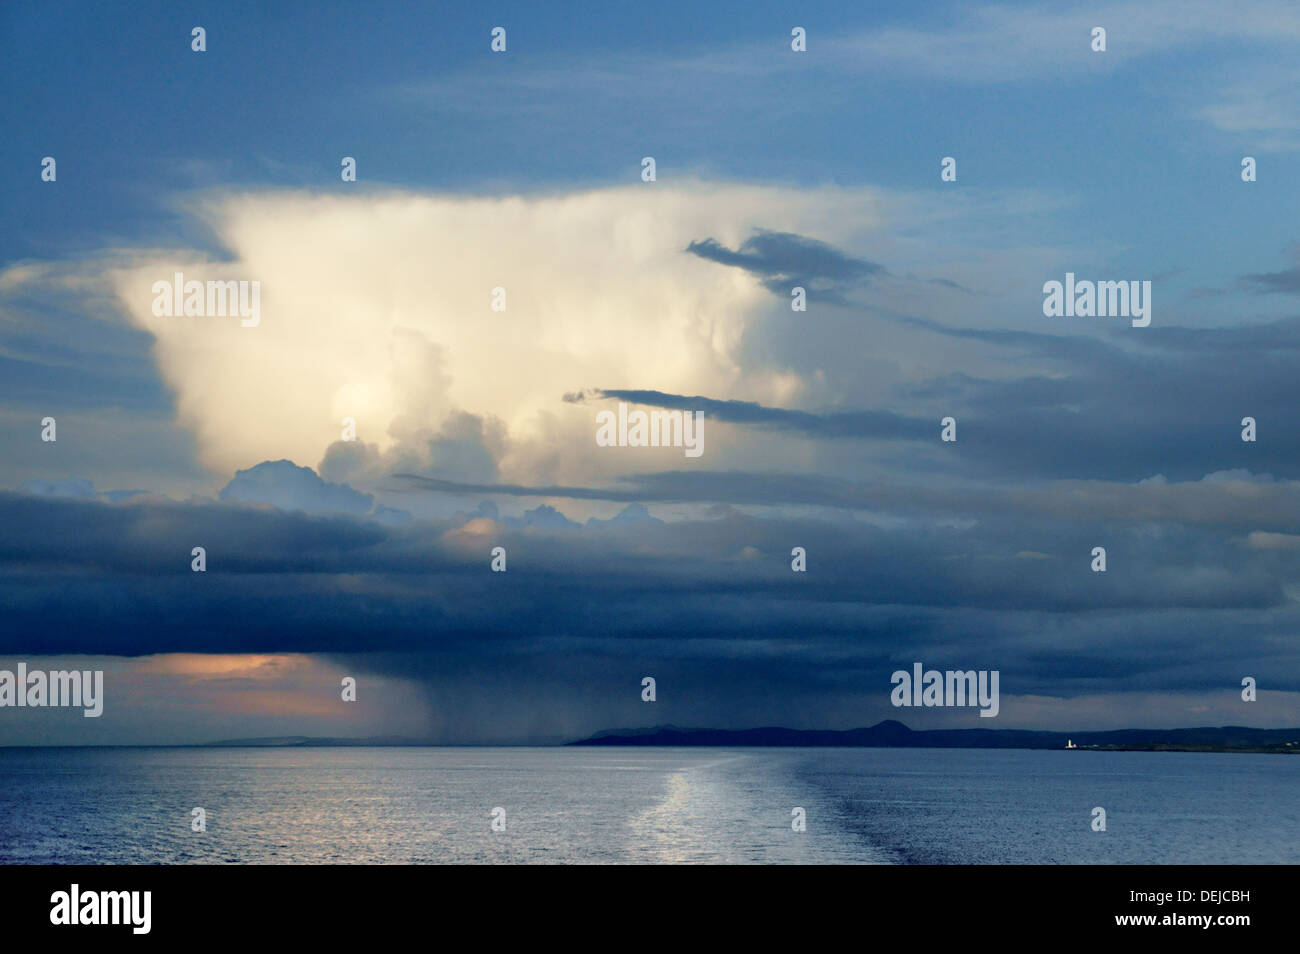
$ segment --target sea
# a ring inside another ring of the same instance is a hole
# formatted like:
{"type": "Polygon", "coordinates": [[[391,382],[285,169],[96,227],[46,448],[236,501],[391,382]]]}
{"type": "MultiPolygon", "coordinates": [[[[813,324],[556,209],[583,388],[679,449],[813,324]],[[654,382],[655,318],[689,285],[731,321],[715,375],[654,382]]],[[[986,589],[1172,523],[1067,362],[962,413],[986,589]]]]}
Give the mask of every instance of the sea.
{"type": "Polygon", "coordinates": [[[976,864],[1300,864],[1300,756],[1239,754],[941,749],[485,748],[0,748],[0,864],[400,864],[419,863],[976,864]],[[194,831],[195,808],[203,809],[205,831],[194,831]],[[1105,810],[1105,830],[1094,830],[1097,807],[1105,810]]]}

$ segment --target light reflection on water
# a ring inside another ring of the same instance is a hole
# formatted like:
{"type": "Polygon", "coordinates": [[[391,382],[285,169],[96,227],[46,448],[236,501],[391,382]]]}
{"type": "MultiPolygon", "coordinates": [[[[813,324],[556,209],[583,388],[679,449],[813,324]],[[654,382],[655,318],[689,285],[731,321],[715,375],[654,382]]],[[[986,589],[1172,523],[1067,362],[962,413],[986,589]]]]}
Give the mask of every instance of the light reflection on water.
{"type": "Polygon", "coordinates": [[[49,863],[879,863],[1212,863],[1300,861],[1300,757],[1244,755],[868,749],[755,749],[550,748],[441,749],[435,748],[141,749],[0,749],[0,862],[49,863]],[[1107,807],[1109,831],[1092,833],[1089,813],[1095,804],[1107,807]],[[208,832],[190,832],[190,810],[197,805],[207,810],[208,832]],[[507,810],[507,832],[492,833],[490,811],[499,805],[507,810]],[[807,832],[791,831],[791,808],[806,808],[807,832]]]}

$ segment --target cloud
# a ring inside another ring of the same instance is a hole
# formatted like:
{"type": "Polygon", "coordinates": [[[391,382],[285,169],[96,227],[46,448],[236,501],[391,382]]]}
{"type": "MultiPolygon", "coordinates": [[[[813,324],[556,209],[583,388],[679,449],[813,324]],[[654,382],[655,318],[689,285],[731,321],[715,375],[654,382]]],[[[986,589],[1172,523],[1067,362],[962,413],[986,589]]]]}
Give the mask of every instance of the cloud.
{"type": "MultiPolygon", "coordinates": [[[[474,741],[581,733],[616,723],[618,686],[648,670],[697,701],[679,710],[733,725],[744,724],[764,694],[790,702],[789,718],[819,724],[865,721],[848,698],[886,700],[889,672],[914,658],[1002,669],[1006,696],[1210,691],[1227,671],[1267,671],[1276,689],[1300,688],[1300,671],[1286,641],[1300,620],[1293,584],[1299,551],[1283,537],[1300,538],[1300,490],[1295,482],[1224,473],[1196,483],[1058,481],[1039,487],[881,485],[804,475],[686,472],[645,474],[613,488],[449,486],[457,495],[603,495],[629,504],[617,518],[579,525],[555,504],[539,503],[520,517],[502,516],[491,502],[452,518],[388,523],[370,517],[258,508],[224,502],[141,499],[119,502],[0,493],[1,653],[312,653],[357,671],[414,680],[424,688],[441,741],[474,741]],[[641,500],[728,502],[711,517],[662,521],[650,516],[641,500]],[[1100,540],[1108,549],[1110,573],[1091,574],[1088,554],[1100,540]],[[809,572],[792,575],[788,557],[794,544],[807,548],[809,572]],[[568,700],[580,685],[591,687],[583,705],[542,705],[546,694],[568,700]],[[509,572],[490,572],[490,550],[507,548],[509,572]],[[190,571],[190,547],[207,549],[207,573],[190,571]],[[482,707],[488,697],[514,700],[495,715],[482,707]],[[1231,629],[1232,642],[1188,636],[1231,629]],[[808,512],[808,505],[840,509],[838,514],[808,512]]],[[[271,467],[278,486],[326,494],[325,484],[304,468],[271,467]]],[[[409,481],[440,490],[446,481],[409,481]]]]}
{"type": "MultiPolygon", "coordinates": [[[[577,732],[642,718],[637,685],[647,671],[660,676],[665,718],[855,724],[887,715],[888,673],[911,660],[1002,669],[1007,712],[1111,718],[1123,703],[1228,712],[1235,672],[1262,672],[1283,688],[1300,688],[1292,636],[1300,622],[1300,422],[1294,419],[1300,320],[1273,321],[1300,288],[1295,270],[1256,265],[1217,301],[1163,293],[1171,260],[1187,265],[1187,283],[1230,285],[1200,258],[1195,234],[1136,245],[1106,212],[1133,208],[1146,180],[1137,166],[1115,176],[1066,148],[1081,111],[1107,115],[1097,152],[1121,157],[1150,132],[1143,119],[1190,112],[1253,152],[1294,142],[1297,11],[1283,2],[959,6],[917,19],[857,11],[831,30],[810,22],[808,55],[791,54],[787,29],[754,22],[730,34],[686,30],[630,54],[598,45],[478,66],[400,64],[438,76],[399,103],[356,85],[354,104],[399,110],[381,173],[437,183],[492,182],[490,195],[366,184],[188,194],[162,215],[92,217],[143,244],[0,268],[1,484],[22,490],[0,496],[0,649],[124,653],[141,701],[167,683],[193,686],[204,705],[331,720],[340,671],[419,681],[430,721],[447,742],[577,732]],[[1155,276],[1158,306],[1152,329],[1042,319],[1042,279],[1092,267],[1155,276]],[[595,401],[623,401],[706,413],[708,457],[596,446],[595,401]],[[185,277],[260,282],[261,323],[154,316],[154,282],[185,277]],[[435,124],[459,135],[435,170],[403,145],[435,124]],[[894,188],[806,187],[691,177],[711,169],[781,181],[890,181],[894,188]],[[961,155],[964,187],[939,184],[937,158],[961,155]],[[810,289],[809,312],[791,313],[786,295],[795,283],[810,289]],[[638,182],[637,158],[656,154],[660,181],[638,182]],[[1053,191],[995,186],[1007,170],[1053,191]],[[58,416],[59,442],[39,442],[37,421],[58,416]],[[1087,567],[1095,545],[1108,547],[1109,573],[1087,567]],[[1238,421],[1256,416],[1260,440],[1242,443],[1238,421]],[[1106,55],[1088,49],[1094,25],[1109,30],[1106,55]],[[846,133],[844,116],[866,113],[880,122],[846,133]],[[509,573],[489,570],[494,546],[509,550],[509,573]],[[809,572],[790,571],[792,547],[807,548],[809,572]],[[191,547],[207,549],[207,573],[190,571],[191,547]],[[958,419],[958,442],[938,440],[945,416],[958,419]],[[412,98],[456,123],[412,114],[412,98]],[[968,123],[1012,103],[1001,124],[968,123]]],[[[319,184],[319,168],[217,156],[153,184],[252,175],[319,184]]],[[[1225,230],[1253,238],[1235,252],[1245,262],[1267,241],[1240,202],[1225,230]]],[[[59,215],[14,249],[66,248],[59,215]]],[[[1185,193],[1205,167],[1165,161],[1160,175],[1185,193]]],[[[1162,221],[1120,216],[1149,238],[1162,221]]]]}
{"type": "Polygon", "coordinates": [[[565,394],[565,401],[580,403],[589,397],[685,411],[702,411],[708,420],[794,431],[806,436],[820,438],[870,438],[904,440],[921,440],[933,437],[938,421],[913,419],[884,411],[848,411],[817,413],[768,407],[751,402],[669,394],[652,390],[594,389],[590,391],[565,394]]]}
{"type": "MultiPolygon", "coordinates": [[[[858,434],[889,438],[923,434],[931,427],[929,407],[915,414],[891,393],[897,383],[971,358],[970,347],[935,353],[925,330],[903,335],[870,323],[849,308],[831,309],[796,325],[752,277],[801,273],[842,290],[884,271],[854,250],[892,243],[885,222],[948,235],[959,221],[990,221],[1025,202],[943,200],[863,189],[800,189],[689,181],[549,194],[462,198],[397,190],[342,196],[292,192],[218,193],[191,200],[186,209],[226,247],[220,262],[186,250],[125,252],[60,270],[75,287],[105,283],[129,321],[152,337],[160,376],[175,395],[175,433],[211,474],[203,487],[178,482],[174,460],[154,479],[166,492],[208,492],[257,461],[285,459],[315,466],[322,479],[382,498],[384,483],[392,473],[415,473],[456,483],[594,485],[675,461],[665,454],[610,453],[596,447],[592,412],[561,396],[576,381],[600,380],[612,394],[705,395],[719,423],[762,424],[762,430],[722,426],[710,436],[709,455],[747,469],[791,462],[791,441],[858,434]],[[254,329],[217,318],[170,318],[152,315],[153,283],[181,270],[188,278],[262,281],[262,322],[254,329]],[[874,340],[867,366],[846,341],[874,340]],[[491,312],[491,289],[507,291],[507,311],[491,312]],[[729,256],[746,268],[717,268],[729,256]],[[340,439],[355,420],[356,440],[340,439]],[[812,227],[826,240],[804,238],[812,227]]],[[[951,304],[948,288],[926,279],[880,285],[881,307],[908,299],[916,306],[951,304]]],[[[102,439],[140,470],[140,446],[163,447],[151,436],[162,422],[153,418],[132,432],[133,448],[102,439]]],[[[60,454],[82,453],[88,436],[78,435],[60,454]]],[[[795,451],[806,467],[819,467],[819,452],[795,451]]],[[[133,470],[118,485],[147,486],[133,470]]],[[[915,248],[900,257],[914,272],[915,248]]]]}
{"type": "Polygon", "coordinates": [[[25,481],[17,488],[20,492],[43,496],[82,499],[93,499],[96,495],[93,483],[85,478],[70,477],[60,480],[44,480],[36,479],[25,481]]]}
{"type": "Polygon", "coordinates": [[[453,412],[443,421],[440,429],[412,427],[401,442],[383,452],[375,445],[356,440],[335,442],[327,448],[320,467],[321,474],[337,481],[374,482],[386,477],[394,471],[417,470],[429,476],[455,480],[488,482],[497,479],[497,459],[504,455],[507,445],[505,426],[499,420],[479,417],[463,412],[453,412]]]}
{"type": "Polygon", "coordinates": [[[715,503],[738,507],[819,508],[916,517],[922,515],[952,521],[979,515],[1009,520],[1054,518],[1075,522],[1091,521],[1250,529],[1265,524],[1284,531],[1300,531],[1300,481],[1259,480],[1256,475],[1220,473],[1195,481],[1144,480],[1133,483],[1084,480],[1059,480],[1030,486],[992,487],[979,483],[958,485],[881,482],[863,483],[824,475],[727,471],[674,471],[629,476],[608,487],[582,487],[559,485],[472,485],[433,480],[413,475],[394,475],[411,487],[442,494],[613,501],[648,501],[664,503],[715,503]]]}
{"type": "Polygon", "coordinates": [[[1287,66],[1264,65],[1265,61],[1258,59],[1236,70],[1215,84],[1211,100],[1199,111],[1199,116],[1220,130],[1237,138],[1248,136],[1252,154],[1271,151],[1293,151],[1300,148],[1300,121],[1297,117],[1300,106],[1300,72],[1292,64],[1295,58],[1293,53],[1287,66]]]}
{"type": "Polygon", "coordinates": [[[251,468],[238,471],[235,476],[220,492],[219,500],[232,502],[269,504],[284,510],[298,510],[310,513],[336,513],[364,514],[370,511],[373,499],[370,495],[360,493],[345,484],[327,483],[309,468],[298,466],[287,460],[263,462],[251,468]]]}
{"type": "Polygon", "coordinates": [[[507,107],[527,118],[559,119],[559,104],[580,101],[599,116],[634,105],[682,112],[686,119],[708,119],[757,100],[770,110],[780,105],[778,94],[811,72],[821,93],[845,93],[864,76],[887,80],[918,77],[984,85],[1040,80],[1072,82],[1148,61],[1161,54],[1228,42],[1279,44],[1300,41],[1300,17],[1286,0],[1242,0],[1229,8],[1210,0],[1127,0],[1102,4],[958,3],[928,25],[893,23],[870,17],[829,30],[809,29],[809,54],[801,59],[788,56],[788,37],[747,36],[721,45],[715,39],[659,56],[602,53],[539,62],[526,72],[484,73],[468,70],[382,90],[383,94],[439,111],[474,113],[507,107]],[[1100,24],[1108,30],[1108,50],[1103,57],[1091,51],[1091,30],[1100,24]],[[637,92],[653,86],[657,94],[651,102],[637,92]],[[708,88],[711,95],[702,103],[698,90],[708,88]]]}
{"type": "Polygon", "coordinates": [[[908,413],[889,408],[804,410],[645,389],[596,388],[564,394],[564,401],[618,400],[666,408],[703,411],[707,420],[750,429],[749,436],[773,435],[820,441],[906,441],[931,445],[889,469],[940,472],[958,480],[974,477],[1140,480],[1158,473],[1183,482],[1230,470],[1300,478],[1300,419],[1268,413],[1269,441],[1242,443],[1240,420],[1300,401],[1294,366],[1300,355],[1300,318],[1247,326],[1150,328],[1122,342],[1093,333],[1062,334],[952,327],[931,320],[899,316],[892,322],[936,336],[969,343],[968,364],[991,352],[1015,358],[1014,372],[986,376],[960,371],[903,384],[882,399],[908,413]],[[937,453],[940,418],[952,415],[958,421],[958,439],[937,453]]]}
{"type": "Polygon", "coordinates": [[[1246,546],[1256,549],[1273,550],[1287,549],[1285,550],[1300,549],[1300,534],[1272,533],[1273,532],[1254,531],[1249,534],[1246,540],[1246,546]]]}
{"type": "Polygon", "coordinates": [[[581,525],[568,519],[565,515],[555,508],[549,505],[543,504],[531,510],[526,511],[521,518],[505,518],[503,525],[508,527],[525,528],[535,528],[543,530],[562,530],[579,529],[581,525]]]}
{"type": "Polygon", "coordinates": [[[863,520],[747,516],[733,511],[712,519],[658,523],[638,518],[581,530],[552,508],[539,508],[523,521],[473,519],[386,526],[370,520],[208,503],[141,502],[117,504],[0,493],[0,596],[8,609],[0,621],[0,652],[151,654],[160,652],[348,654],[358,651],[424,653],[467,667],[505,657],[551,660],[563,648],[610,660],[642,655],[753,666],[822,685],[842,678],[846,666],[885,683],[894,656],[968,658],[972,645],[997,668],[1015,672],[1017,691],[1062,691],[1108,678],[1111,692],[1133,679],[1145,689],[1214,685],[1222,666],[1268,663],[1276,686],[1297,685],[1300,673],[1281,636],[1300,621],[1300,605],[1284,594],[1297,568],[1295,550],[1238,548],[1226,564],[1222,555],[1242,525],[1192,527],[1134,522],[1130,514],[1089,517],[1087,499],[1051,510],[1046,492],[1037,506],[979,509],[976,501],[956,501],[950,508],[976,518],[963,528],[949,519],[863,520]],[[1111,573],[1089,573],[1089,552],[1099,539],[1107,543],[1111,573]],[[791,574],[788,554],[795,543],[808,551],[809,573],[791,574]],[[1214,631],[1232,625],[1234,641],[1187,640],[1188,631],[1214,631]],[[508,573],[490,572],[490,549],[499,544],[510,553],[508,573]],[[190,547],[206,546],[207,573],[190,571],[190,547]]]}
{"type": "Polygon", "coordinates": [[[103,670],[106,696],[102,718],[86,721],[79,711],[50,709],[7,709],[4,740],[7,745],[90,744],[99,745],[183,745],[249,737],[406,735],[422,739],[436,729],[422,687],[398,675],[387,677],[366,674],[350,662],[300,654],[213,654],[181,653],[124,658],[98,655],[0,657],[0,668],[12,671],[20,660],[33,668],[103,670]],[[338,688],[343,676],[359,677],[361,705],[341,703],[338,688]],[[79,726],[67,716],[96,724],[79,726]]]}
{"type": "Polygon", "coordinates": [[[1292,253],[1297,259],[1298,264],[1290,268],[1274,272],[1254,273],[1241,276],[1240,283],[1248,289],[1260,293],[1300,293],[1300,249],[1292,249],[1292,253]]]}
{"type": "Polygon", "coordinates": [[[948,327],[935,322],[902,319],[943,337],[981,343],[1019,356],[1021,374],[985,378],[961,371],[909,386],[911,400],[959,418],[959,441],[951,447],[955,455],[972,460],[986,474],[1136,480],[1158,473],[1181,480],[1196,480],[1208,473],[1242,468],[1293,478],[1300,477],[1300,422],[1291,415],[1268,414],[1270,441],[1248,444],[1241,441],[1241,418],[1293,405],[1300,395],[1294,367],[1300,352],[1300,318],[1262,324],[1203,328],[1155,326],[1121,340],[1080,329],[1071,335],[948,327]]]}
{"type": "Polygon", "coordinates": [[[102,500],[114,503],[139,498],[145,498],[151,496],[150,492],[145,490],[118,490],[102,492],[96,492],[93,482],[77,476],[56,480],[33,479],[25,481],[16,488],[18,492],[37,496],[89,500],[102,500]]]}
{"type": "Polygon", "coordinates": [[[613,518],[606,520],[591,518],[586,523],[587,527],[598,529],[606,527],[662,525],[663,521],[653,516],[643,504],[637,503],[632,503],[623,508],[613,518]]]}
{"type": "MultiPolygon", "coordinates": [[[[217,472],[229,473],[251,461],[284,458],[317,462],[339,438],[344,418],[354,418],[358,438],[384,454],[403,444],[419,444],[430,427],[466,419],[500,422],[497,442],[478,440],[494,457],[461,462],[482,474],[498,468],[506,477],[579,471],[594,458],[589,420],[567,411],[558,398],[569,381],[591,379],[652,382],[669,391],[709,381],[712,390],[734,397],[785,397],[794,385],[768,368],[741,365],[740,344],[767,302],[758,287],[681,252],[701,232],[729,241],[766,223],[781,231],[755,254],[801,251],[810,262],[827,256],[819,247],[790,245],[789,234],[826,220],[833,209],[843,224],[830,237],[843,242],[881,222],[878,193],[869,190],[811,190],[691,183],[602,189],[558,195],[465,198],[398,191],[351,198],[286,192],[219,194],[193,206],[230,252],[227,261],[214,262],[183,251],[149,257],[146,263],[110,274],[120,306],[134,325],[152,335],[162,379],[176,394],[177,419],[196,436],[200,461],[217,472]],[[187,280],[248,280],[261,282],[261,324],[243,329],[237,320],[152,315],[153,283],[182,272],[187,280]],[[507,311],[491,310],[493,288],[505,288],[507,311]]],[[[434,452],[444,459],[476,453],[453,423],[434,452]]],[[[828,274],[850,274],[862,268],[846,256],[828,274]]]]}
{"type": "Polygon", "coordinates": [[[701,258],[744,270],[760,277],[763,286],[774,293],[789,295],[793,286],[800,286],[826,300],[844,302],[844,289],[854,287],[872,277],[888,273],[881,265],[846,255],[827,243],[794,234],[759,230],[749,237],[734,252],[711,238],[691,242],[685,251],[701,258]]]}

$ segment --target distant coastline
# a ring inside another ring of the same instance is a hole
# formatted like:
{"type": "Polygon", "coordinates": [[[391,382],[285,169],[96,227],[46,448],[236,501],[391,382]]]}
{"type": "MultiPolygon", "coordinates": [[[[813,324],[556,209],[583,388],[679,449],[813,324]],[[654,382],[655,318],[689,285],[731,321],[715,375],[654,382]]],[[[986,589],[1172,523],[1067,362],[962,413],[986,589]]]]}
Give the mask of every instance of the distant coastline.
{"type": "MultiPolygon", "coordinates": [[[[808,730],[773,727],[742,729],[682,728],[672,725],[606,730],[582,739],[452,744],[436,740],[396,736],[347,737],[290,736],[235,738],[204,742],[155,745],[129,743],[98,746],[54,746],[73,748],[318,748],[345,747],[526,748],[582,747],[807,747],[956,748],[1091,751],[1150,751],[1300,754],[1300,728],[1269,729],[1238,726],[1184,728],[1156,730],[1136,729],[1061,732],[1011,729],[964,729],[914,730],[896,720],[886,720],[872,726],[845,730],[808,730]]],[[[43,748],[48,746],[0,745],[0,748],[43,748]]]]}
{"type": "Polygon", "coordinates": [[[1160,730],[1127,729],[1098,732],[1058,732],[1023,730],[969,729],[913,730],[897,720],[886,720],[870,727],[845,730],[804,730],[770,727],[741,730],[689,729],[666,726],[643,729],[610,730],[567,745],[590,746],[829,747],[1062,749],[1073,741],[1072,751],[1160,751],[1300,754],[1300,729],[1265,729],[1236,726],[1187,728],[1160,730]]]}

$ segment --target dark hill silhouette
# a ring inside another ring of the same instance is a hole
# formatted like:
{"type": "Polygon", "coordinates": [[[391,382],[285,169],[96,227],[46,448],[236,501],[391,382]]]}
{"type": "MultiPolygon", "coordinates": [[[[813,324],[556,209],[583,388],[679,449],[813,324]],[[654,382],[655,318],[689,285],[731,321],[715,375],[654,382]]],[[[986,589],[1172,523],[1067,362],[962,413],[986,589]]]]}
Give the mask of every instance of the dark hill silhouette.
{"type": "Polygon", "coordinates": [[[846,730],[802,730],[779,727],[767,727],[739,730],[713,729],[684,729],[669,725],[639,729],[608,730],[568,744],[586,746],[705,746],[728,747],[756,746],[775,747],[926,747],[1064,749],[1070,739],[1079,747],[1118,749],[1154,749],[1248,751],[1300,751],[1300,729],[1265,729],[1236,726],[1187,728],[1163,730],[1130,729],[1094,732],[1060,732],[1027,730],[969,729],[913,730],[897,720],[885,720],[873,726],[846,730]]]}

